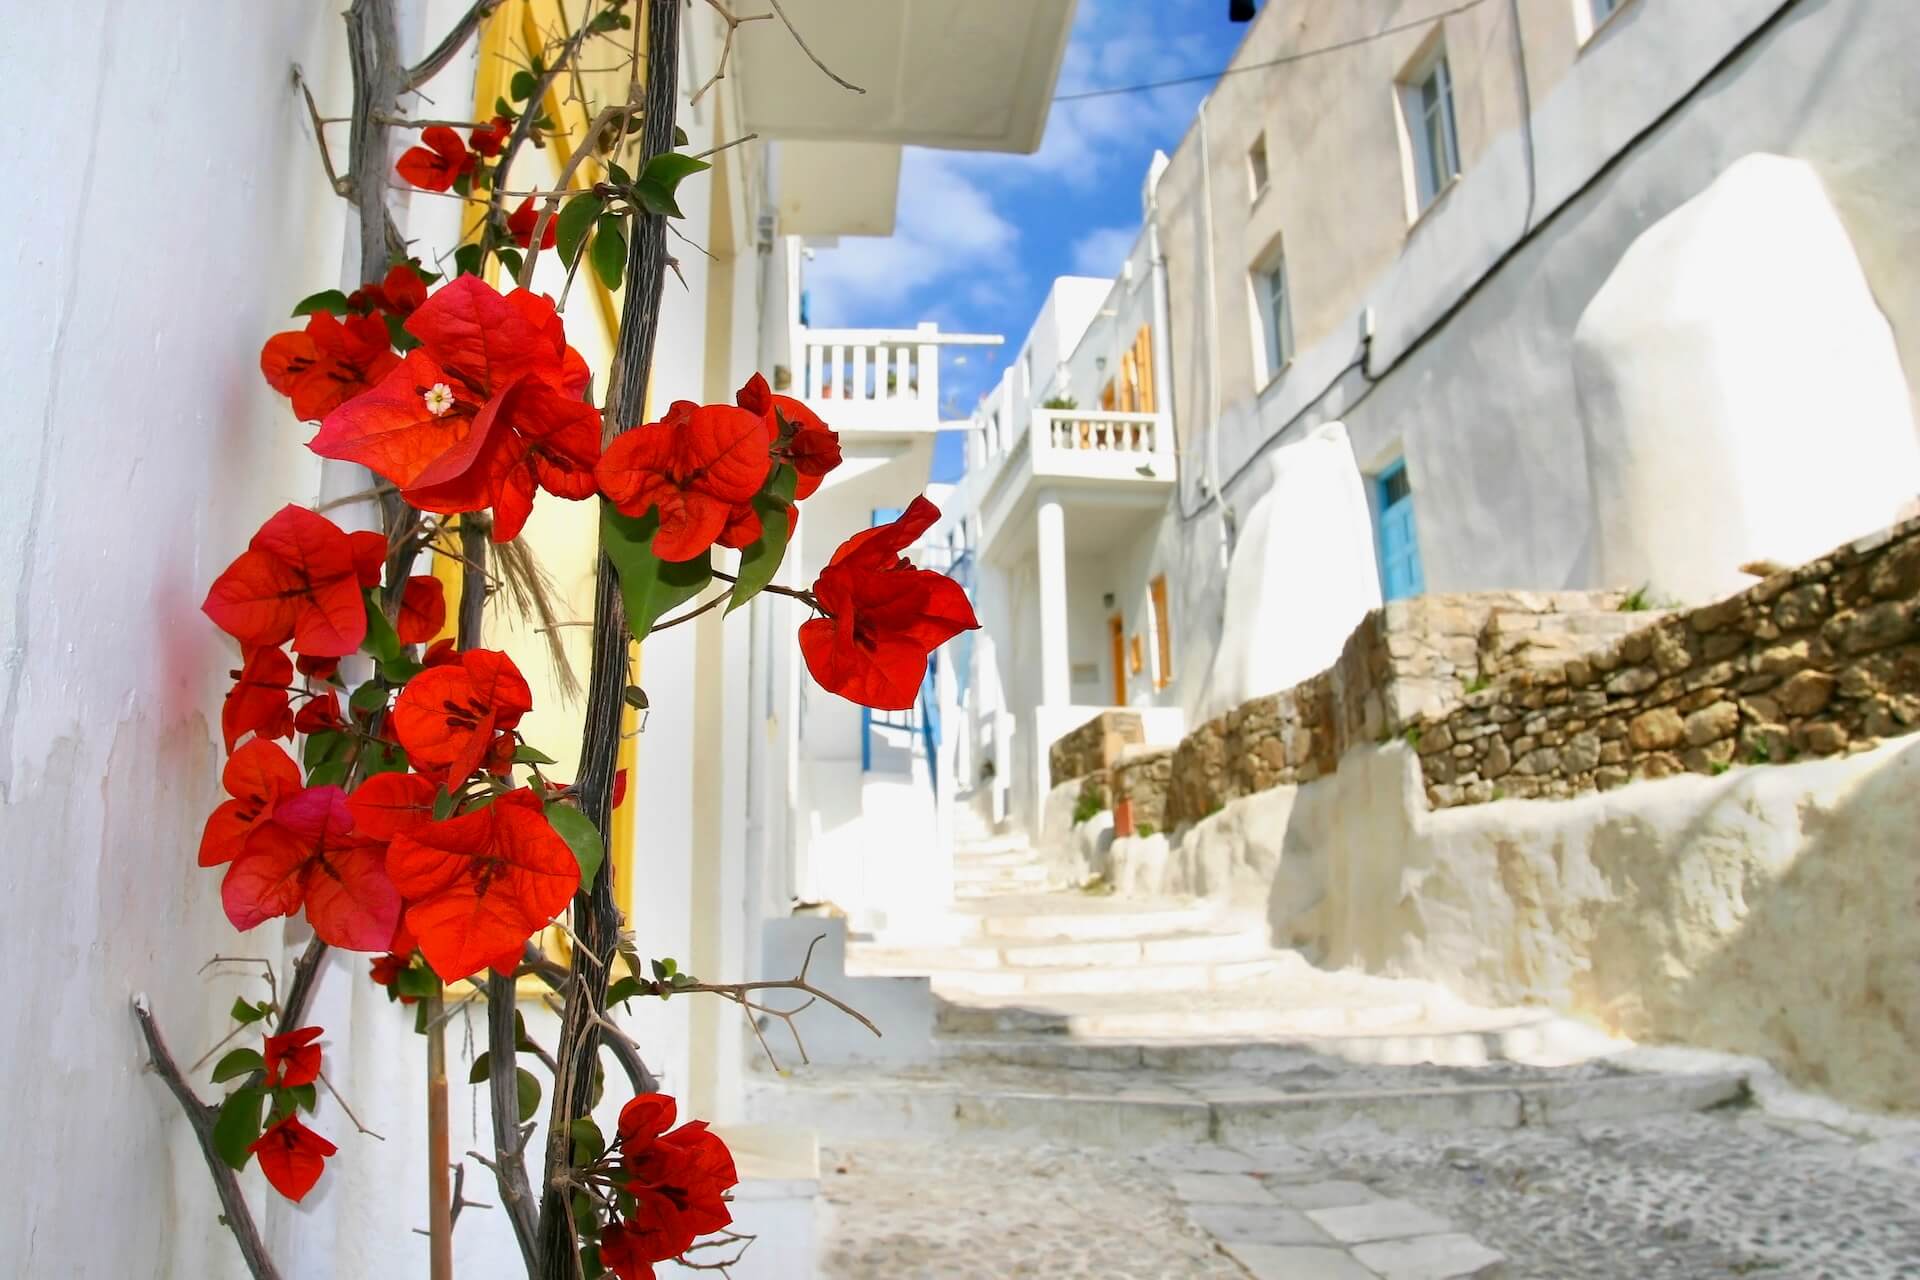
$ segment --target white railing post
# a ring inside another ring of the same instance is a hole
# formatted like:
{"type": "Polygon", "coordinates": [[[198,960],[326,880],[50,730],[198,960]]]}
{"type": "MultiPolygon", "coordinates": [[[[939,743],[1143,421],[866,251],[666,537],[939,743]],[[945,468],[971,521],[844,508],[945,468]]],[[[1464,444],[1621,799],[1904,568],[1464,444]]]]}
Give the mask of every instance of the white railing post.
{"type": "MultiPolygon", "coordinates": [[[[934,343],[923,341],[918,348],[918,378],[914,400],[935,405],[936,411],[939,402],[938,375],[939,368],[938,347],[934,343]]],[[[937,322],[920,322],[916,331],[924,335],[936,334],[938,330],[937,322]]]]}
{"type": "Polygon", "coordinates": [[[864,345],[858,345],[852,348],[852,379],[849,399],[863,400],[868,399],[866,381],[868,348],[864,345]]]}
{"type": "Polygon", "coordinates": [[[807,371],[804,396],[808,398],[819,398],[823,395],[825,349],[819,345],[809,342],[806,349],[807,371]]]}

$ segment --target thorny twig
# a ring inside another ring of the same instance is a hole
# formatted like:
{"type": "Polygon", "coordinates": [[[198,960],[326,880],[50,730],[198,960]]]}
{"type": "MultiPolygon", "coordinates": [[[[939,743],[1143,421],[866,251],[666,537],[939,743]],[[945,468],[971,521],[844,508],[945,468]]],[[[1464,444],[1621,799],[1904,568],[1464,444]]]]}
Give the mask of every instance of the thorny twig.
{"type": "Polygon", "coordinates": [[[779,0],[769,0],[774,12],[786,26],[801,51],[832,81],[853,92],[864,95],[865,90],[833,72],[810,48],[782,7],[779,0]]]}
{"type": "Polygon", "coordinates": [[[712,74],[692,95],[689,101],[689,106],[697,106],[703,96],[724,77],[727,64],[738,29],[744,23],[771,19],[774,15],[770,13],[744,16],[737,16],[720,0],[707,0],[708,4],[727,25],[721,51],[712,74]]]}
{"type": "Polygon", "coordinates": [[[382,1135],[366,1127],[359,1119],[339,1091],[323,1071],[318,1073],[318,1078],[341,1108],[350,1121],[360,1133],[381,1141],[386,1141],[382,1135]]]}
{"type": "Polygon", "coordinates": [[[415,91],[446,66],[479,28],[481,24],[504,0],[475,0],[474,4],[454,25],[437,45],[412,67],[406,70],[401,92],[415,91]]]}
{"type": "Polygon", "coordinates": [[[333,164],[324,131],[325,121],[320,114],[317,104],[300,67],[296,64],[293,69],[293,79],[301,90],[313,125],[315,138],[329,185],[336,194],[345,197],[351,195],[351,184],[338,174],[333,164]]]}

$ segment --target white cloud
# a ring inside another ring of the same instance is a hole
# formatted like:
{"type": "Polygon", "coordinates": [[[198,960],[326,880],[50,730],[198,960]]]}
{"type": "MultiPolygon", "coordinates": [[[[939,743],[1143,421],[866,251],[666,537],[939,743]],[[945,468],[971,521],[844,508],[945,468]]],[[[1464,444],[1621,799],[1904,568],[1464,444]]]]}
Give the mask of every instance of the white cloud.
{"type": "Polygon", "coordinates": [[[1111,278],[1117,275],[1123,262],[1138,236],[1138,229],[1132,225],[1094,229],[1076,240],[1070,250],[1071,272],[1077,275],[1111,278]]]}

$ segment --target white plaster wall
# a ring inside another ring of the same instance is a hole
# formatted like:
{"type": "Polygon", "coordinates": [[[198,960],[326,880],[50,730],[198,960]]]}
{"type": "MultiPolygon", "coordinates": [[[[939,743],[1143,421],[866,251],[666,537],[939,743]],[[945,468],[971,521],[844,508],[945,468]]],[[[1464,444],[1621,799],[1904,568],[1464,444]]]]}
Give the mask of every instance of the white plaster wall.
{"type": "Polygon", "coordinates": [[[1249,699],[1291,687],[1333,665],[1358,621],[1381,601],[1368,502],[1344,427],[1331,422],[1267,456],[1268,485],[1247,515],[1234,549],[1227,579],[1225,619],[1214,655],[1214,670],[1196,717],[1203,721],[1225,713],[1249,699]]]}
{"type": "Polygon", "coordinates": [[[1817,173],[1806,162],[1757,154],[1738,160],[1701,193],[1639,235],[1582,315],[1574,333],[1574,367],[1593,497],[1597,578],[1618,586],[1649,585],[1658,597],[1699,603],[1729,594],[1751,580],[1738,566],[1759,559],[1794,565],[1891,522],[1920,489],[1920,445],[1894,339],[1817,173]]]}

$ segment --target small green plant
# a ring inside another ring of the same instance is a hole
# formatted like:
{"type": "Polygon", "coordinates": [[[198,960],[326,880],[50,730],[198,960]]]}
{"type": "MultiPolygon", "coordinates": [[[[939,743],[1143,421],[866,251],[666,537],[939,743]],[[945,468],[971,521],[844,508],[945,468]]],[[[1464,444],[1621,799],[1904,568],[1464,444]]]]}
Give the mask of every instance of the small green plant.
{"type": "Polygon", "coordinates": [[[1418,725],[1408,726],[1403,735],[1404,739],[1410,747],[1417,749],[1421,740],[1422,728],[1418,725]]]}
{"type": "Polygon", "coordinates": [[[1729,770],[1731,766],[1731,762],[1721,761],[1710,762],[1709,772],[1713,776],[1718,776],[1723,774],[1729,770]]]}
{"type": "Polygon", "coordinates": [[[1494,801],[1499,801],[1504,799],[1506,795],[1504,788],[1496,786],[1492,789],[1491,798],[1494,801]]]}
{"type": "Polygon", "coordinates": [[[1110,896],[1115,893],[1116,887],[1101,873],[1095,873],[1077,885],[1078,891],[1090,896],[1110,896]]]}
{"type": "Polygon", "coordinates": [[[1065,396],[1053,396],[1044,400],[1041,407],[1047,410],[1062,410],[1069,411],[1077,409],[1077,402],[1074,398],[1065,396]]]}
{"type": "Polygon", "coordinates": [[[1107,802],[1104,790],[1098,783],[1090,782],[1083,786],[1076,801],[1072,816],[1072,822],[1075,826],[1085,823],[1107,808],[1107,802]]]}
{"type": "Polygon", "coordinates": [[[1644,584],[1627,593],[1618,606],[1619,612],[1639,612],[1651,610],[1654,606],[1650,596],[1650,584],[1644,584]]]}
{"type": "Polygon", "coordinates": [[[1486,689],[1490,683],[1489,678],[1483,674],[1478,674],[1463,683],[1464,693],[1470,696],[1486,689]]]}
{"type": "Polygon", "coordinates": [[[1771,762],[1771,749],[1769,741],[1765,738],[1754,738],[1751,743],[1748,754],[1748,763],[1756,765],[1763,765],[1771,762]]]}
{"type": "Polygon", "coordinates": [[[1139,823],[1136,828],[1136,832],[1141,837],[1150,837],[1156,834],[1157,829],[1153,823],[1139,823]]]}

